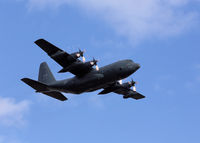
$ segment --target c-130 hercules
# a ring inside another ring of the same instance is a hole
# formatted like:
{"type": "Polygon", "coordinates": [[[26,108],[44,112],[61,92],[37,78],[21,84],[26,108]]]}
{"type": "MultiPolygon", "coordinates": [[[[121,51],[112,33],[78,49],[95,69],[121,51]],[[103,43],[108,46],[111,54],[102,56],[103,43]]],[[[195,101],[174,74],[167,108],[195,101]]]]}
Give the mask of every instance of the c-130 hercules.
{"type": "Polygon", "coordinates": [[[37,81],[27,78],[20,79],[24,82],[30,86],[38,92],[39,92],[62,101],[68,100],[61,92],[76,94],[80,94],[86,92],[91,92],[96,90],[103,89],[99,94],[106,94],[112,92],[119,94],[122,94],[124,99],[129,98],[137,99],[141,99],[145,97],[136,91],[135,84],[133,80],[130,82],[122,83],[122,79],[126,78],[135,72],[140,68],[139,64],[135,63],[131,60],[122,60],[100,68],[98,68],[97,63],[98,61],[94,59],[91,61],[86,62],[83,55],[84,51],[79,50],[79,52],[69,54],[43,39],[40,39],[34,42],[49,55],[53,59],[60,65],[64,68],[58,72],[60,73],[69,72],[75,75],[73,78],[57,81],[54,77],[49,68],[46,62],[41,63],[39,71],[39,76],[37,81]],[[83,61],[79,60],[80,57],[82,57],[83,61]],[[96,68],[92,67],[96,66],[96,68]],[[130,88],[133,87],[133,89],[130,88]]]}

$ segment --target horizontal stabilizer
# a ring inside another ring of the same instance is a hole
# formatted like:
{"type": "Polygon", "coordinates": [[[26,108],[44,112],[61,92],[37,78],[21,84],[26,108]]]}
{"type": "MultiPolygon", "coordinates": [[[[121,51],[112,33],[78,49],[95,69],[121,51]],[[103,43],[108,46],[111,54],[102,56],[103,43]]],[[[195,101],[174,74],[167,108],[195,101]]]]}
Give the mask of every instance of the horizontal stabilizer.
{"type": "Polygon", "coordinates": [[[43,92],[43,94],[47,95],[53,98],[55,98],[62,101],[68,100],[68,98],[66,98],[62,93],[55,91],[51,91],[53,92],[43,92]]]}
{"type": "Polygon", "coordinates": [[[21,80],[30,86],[34,89],[37,91],[35,92],[40,92],[53,98],[55,98],[59,100],[63,101],[67,100],[67,99],[64,95],[59,92],[55,91],[51,91],[48,87],[48,86],[40,82],[27,78],[25,78],[21,79],[21,80]]]}
{"type": "Polygon", "coordinates": [[[20,79],[22,80],[22,81],[30,86],[34,89],[39,92],[40,91],[49,91],[47,85],[44,84],[40,82],[27,78],[20,79]]]}

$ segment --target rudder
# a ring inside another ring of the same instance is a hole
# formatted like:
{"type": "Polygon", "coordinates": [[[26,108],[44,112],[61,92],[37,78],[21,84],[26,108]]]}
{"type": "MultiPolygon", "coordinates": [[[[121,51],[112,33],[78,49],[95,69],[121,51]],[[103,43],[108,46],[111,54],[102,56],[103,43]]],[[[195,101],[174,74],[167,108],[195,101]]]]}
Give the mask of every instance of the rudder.
{"type": "Polygon", "coordinates": [[[46,84],[49,84],[56,81],[53,75],[46,62],[44,62],[40,64],[40,66],[38,80],[39,81],[46,84]]]}

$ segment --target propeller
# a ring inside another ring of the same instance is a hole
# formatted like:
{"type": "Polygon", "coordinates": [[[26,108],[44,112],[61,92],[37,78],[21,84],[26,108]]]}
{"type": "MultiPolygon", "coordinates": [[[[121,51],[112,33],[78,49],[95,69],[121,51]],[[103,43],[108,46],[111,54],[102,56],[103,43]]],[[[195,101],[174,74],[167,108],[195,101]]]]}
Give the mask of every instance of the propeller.
{"type": "Polygon", "coordinates": [[[136,86],[134,85],[138,83],[134,81],[133,82],[133,78],[130,83],[129,81],[130,86],[134,87],[133,88],[133,91],[136,91],[136,86]]]}
{"type": "Polygon", "coordinates": [[[93,60],[89,63],[93,66],[95,66],[96,70],[99,71],[99,68],[97,64],[98,60],[97,61],[94,57],[93,60]]]}
{"type": "Polygon", "coordinates": [[[82,57],[82,61],[85,62],[86,60],[84,56],[85,50],[81,51],[79,48],[79,52],[77,52],[76,56],[78,57],[82,57]]]}

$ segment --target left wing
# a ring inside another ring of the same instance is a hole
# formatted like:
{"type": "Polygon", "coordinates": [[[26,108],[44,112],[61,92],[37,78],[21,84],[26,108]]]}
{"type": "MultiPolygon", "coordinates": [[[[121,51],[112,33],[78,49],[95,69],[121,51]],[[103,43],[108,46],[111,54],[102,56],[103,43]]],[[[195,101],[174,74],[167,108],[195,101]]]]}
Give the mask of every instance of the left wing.
{"type": "Polygon", "coordinates": [[[85,63],[84,63],[78,59],[80,57],[80,53],[79,52],[71,54],[68,53],[60,49],[54,45],[43,39],[38,39],[40,40],[35,41],[35,45],[36,44],[43,50],[53,59],[60,65],[64,68],[59,72],[66,72],[68,71],[77,76],[81,76],[87,73],[93,69],[91,66],[85,63]],[[79,54],[79,57],[76,55],[79,54]]]}
{"type": "MultiPolygon", "coordinates": [[[[60,49],[54,45],[43,39],[38,39],[40,40],[35,41],[35,45],[36,44],[43,50],[53,59],[59,64],[63,67],[66,67],[77,61],[77,59],[76,59],[66,52],[60,49]]],[[[80,61],[79,59],[78,61],[80,61]]]]}
{"type": "Polygon", "coordinates": [[[133,83],[129,82],[122,84],[121,84],[117,82],[113,84],[108,86],[109,87],[103,88],[105,89],[98,94],[106,94],[112,92],[123,95],[124,100],[125,99],[128,98],[132,98],[137,100],[140,99],[145,98],[146,97],[141,94],[135,91],[130,89],[131,86],[134,86],[135,82],[133,83]]]}

